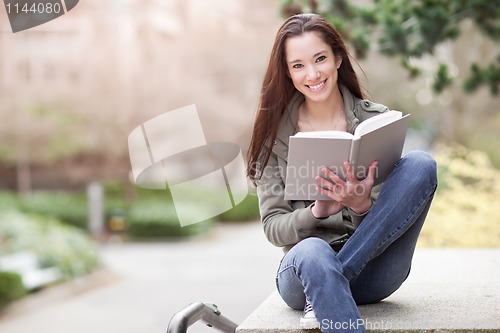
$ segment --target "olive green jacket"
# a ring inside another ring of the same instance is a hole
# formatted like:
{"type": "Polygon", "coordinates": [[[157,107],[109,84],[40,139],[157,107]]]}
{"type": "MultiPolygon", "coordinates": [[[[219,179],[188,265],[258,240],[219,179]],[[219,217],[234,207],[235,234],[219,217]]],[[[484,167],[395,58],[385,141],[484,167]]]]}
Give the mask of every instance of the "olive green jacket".
{"type": "MultiPolygon", "coordinates": [[[[281,118],[276,140],[274,141],[271,155],[267,165],[262,172],[262,177],[257,183],[257,193],[259,200],[260,214],[266,236],[270,242],[276,246],[283,247],[285,252],[301,240],[312,236],[322,238],[334,247],[339,247],[343,245],[359,225],[366,214],[358,215],[348,208],[344,208],[341,212],[323,219],[317,219],[312,215],[310,207],[315,201],[284,201],[285,184],[289,137],[298,132],[298,107],[306,98],[298,91],[293,97],[281,118]]],[[[359,123],[375,115],[389,110],[386,106],[369,101],[356,98],[344,87],[340,86],[344,101],[348,132],[352,133],[359,123]]],[[[371,198],[375,201],[382,184],[372,189],[371,198]]]]}

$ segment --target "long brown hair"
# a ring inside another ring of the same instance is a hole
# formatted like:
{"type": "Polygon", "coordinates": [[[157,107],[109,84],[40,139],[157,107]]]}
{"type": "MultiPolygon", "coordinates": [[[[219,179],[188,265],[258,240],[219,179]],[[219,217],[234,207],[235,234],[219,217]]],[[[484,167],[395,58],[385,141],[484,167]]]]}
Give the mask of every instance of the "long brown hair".
{"type": "Polygon", "coordinates": [[[346,87],[354,96],[362,99],[363,97],[358,79],[350,61],[350,56],[342,38],[334,26],[319,15],[313,14],[300,14],[288,18],[278,31],[271,54],[267,70],[262,85],[260,101],[248,151],[247,174],[254,184],[259,179],[264,168],[267,164],[272,151],[272,143],[276,138],[281,117],[288,104],[296,90],[290,77],[286,63],[285,44],[288,38],[302,35],[307,32],[318,32],[324,41],[331,46],[334,56],[343,58],[338,73],[338,83],[346,87]]]}

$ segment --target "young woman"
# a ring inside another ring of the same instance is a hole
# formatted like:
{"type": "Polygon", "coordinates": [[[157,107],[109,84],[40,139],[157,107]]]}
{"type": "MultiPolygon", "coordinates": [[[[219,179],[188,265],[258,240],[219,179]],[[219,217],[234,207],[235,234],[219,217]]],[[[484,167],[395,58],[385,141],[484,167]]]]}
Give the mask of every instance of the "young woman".
{"type": "Polygon", "coordinates": [[[401,158],[384,184],[373,187],[376,162],[372,163],[364,180],[356,179],[348,162],[344,163],[349,178],[345,182],[328,169],[316,178],[323,194],[332,200],[300,201],[284,201],[284,194],[289,136],[301,131],[338,130],[352,132],[361,121],[389,109],[385,106],[365,100],[342,38],[333,26],[319,15],[303,14],[288,18],[278,32],[263,83],[260,102],[249,149],[247,173],[257,187],[261,217],[265,233],[271,243],[284,248],[285,254],[279,266],[276,278],[277,288],[284,301],[292,308],[305,310],[300,322],[303,328],[319,328],[324,332],[365,332],[357,305],[381,301],[398,289],[409,274],[414,249],[437,185],[435,161],[425,152],[412,152],[401,158]]]}

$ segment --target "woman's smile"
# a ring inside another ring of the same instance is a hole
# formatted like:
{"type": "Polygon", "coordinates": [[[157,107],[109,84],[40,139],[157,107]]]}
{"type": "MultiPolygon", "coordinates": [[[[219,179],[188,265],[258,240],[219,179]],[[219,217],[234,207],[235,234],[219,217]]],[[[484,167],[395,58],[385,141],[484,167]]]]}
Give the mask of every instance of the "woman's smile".
{"type": "Polygon", "coordinates": [[[327,79],[326,79],[318,84],[314,85],[305,85],[313,92],[317,92],[321,91],[324,87],[326,83],[327,79]]]}

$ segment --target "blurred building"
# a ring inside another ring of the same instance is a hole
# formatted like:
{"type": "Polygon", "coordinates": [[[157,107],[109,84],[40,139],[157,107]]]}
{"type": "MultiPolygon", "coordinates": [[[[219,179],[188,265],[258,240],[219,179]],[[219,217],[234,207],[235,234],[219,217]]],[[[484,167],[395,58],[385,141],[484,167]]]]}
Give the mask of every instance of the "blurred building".
{"type": "Polygon", "coordinates": [[[258,99],[261,81],[275,33],[282,21],[278,15],[278,2],[241,0],[117,0],[109,1],[83,0],[70,12],[50,22],[31,29],[12,34],[4,6],[0,8],[0,157],[0,187],[77,187],[92,179],[126,178],[129,170],[127,139],[129,132],[139,124],[161,113],[190,104],[196,104],[208,141],[230,141],[243,145],[247,143],[258,99]]]}

